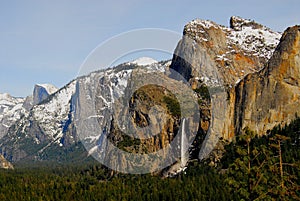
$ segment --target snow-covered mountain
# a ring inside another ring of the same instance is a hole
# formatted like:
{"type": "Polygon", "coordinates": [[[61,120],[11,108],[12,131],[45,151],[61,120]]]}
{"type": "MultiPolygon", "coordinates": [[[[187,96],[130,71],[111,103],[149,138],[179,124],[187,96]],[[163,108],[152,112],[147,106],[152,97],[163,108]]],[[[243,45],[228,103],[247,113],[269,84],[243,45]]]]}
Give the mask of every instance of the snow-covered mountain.
{"type": "Polygon", "coordinates": [[[131,62],[129,62],[140,66],[145,66],[150,65],[156,63],[157,63],[159,62],[153,59],[154,58],[146,57],[143,57],[139,58],[131,62]]]}
{"type": "MultiPolygon", "coordinates": [[[[115,99],[123,95],[125,89],[131,75],[131,67],[142,66],[150,71],[164,70],[166,63],[162,64],[151,58],[143,57],[136,60],[121,65],[116,68],[105,71],[94,72],[89,75],[78,78],[68,84],[64,87],[58,90],[54,86],[47,84],[39,84],[35,86],[33,97],[33,106],[30,110],[24,108],[25,99],[16,99],[11,97],[1,98],[3,101],[0,111],[1,111],[0,121],[2,121],[2,135],[6,135],[0,141],[0,152],[5,156],[12,161],[17,161],[32,155],[31,151],[35,149],[33,158],[43,158],[45,152],[53,146],[64,147],[68,147],[79,141],[78,134],[82,128],[75,125],[74,119],[86,118],[92,121],[98,121],[109,130],[110,121],[112,120],[111,109],[115,99]],[[85,112],[95,110],[88,101],[96,101],[95,96],[98,96],[97,103],[98,107],[95,116],[87,116],[82,110],[83,107],[85,112]],[[11,143],[15,146],[10,147],[11,143]],[[29,146],[28,142],[32,142],[29,146]]],[[[213,22],[206,20],[194,20],[187,24],[184,29],[184,34],[195,42],[203,44],[204,47],[212,45],[211,42],[218,42],[226,47],[223,53],[219,50],[215,57],[216,62],[230,62],[233,53],[241,51],[246,54],[250,55],[255,54],[265,60],[269,58],[277,44],[279,40],[280,34],[272,31],[265,27],[256,23],[236,17],[232,17],[230,28],[218,25],[213,22]],[[225,41],[214,41],[210,42],[212,36],[217,35],[220,31],[220,35],[225,35],[225,41]]],[[[244,74],[258,70],[248,66],[243,66],[234,69],[224,68],[225,72],[222,74],[228,74],[229,81],[235,83],[240,77],[242,70],[244,74]]],[[[87,140],[97,140],[102,133],[99,133],[95,136],[86,136],[87,140]]],[[[172,67],[184,76],[184,74],[174,67],[178,61],[173,57],[172,67]]],[[[204,81],[209,80],[205,75],[197,76],[204,81]]],[[[188,50],[184,50],[187,55],[194,55],[188,50]]],[[[192,60],[198,65],[197,57],[192,60]]]]}
{"type": "Polygon", "coordinates": [[[33,105],[36,105],[40,103],[45,100],[48,96],[56,92],[59,89],[54,86],[50,84],[36,84],[34,88],[33,95],[33,105]]]}
{"type": "Polygon", "coordinates": [[[19,119],[20,119],[21,116],[26,113],[26,109],[23,106],[25,99],[23,98],[15,98],[6,93],[7,94],[0,94],[0,138],[4,136],[7,132],[9,127],[19,119]]]}
{"type": "MultiPolygon", "coordinates": [[[[175,54],[189,62],[199,73],[197,76],[201,81],[213,83],[218,81],[212,79],[212,77],[216,77],[208,70],[215,71],[207,67],[200,64],[207,61],[209,60],[202,55],[209,55],[209,59],[212,63],[211,65],[216,66],[221,69],[219,74],[226,85],[233,86],[245,76],[245,75],[262,69],[273,53],[278,44],[281,37],[281,33],[279,33],[254,21],[235,16],[230,18],[230,27],[217,24],[215,22],[208,20],[195,19],[185,25],[183,33],[184,37],[175,50],[175,54]],[[206,59],[206,61],[200,61],[204,59],[206,59]]],[[[183,66],[179,61],[178,67],[183,66]]],[[[173,61],[174,68],[177,63],[173,61]]]]}
{"type": "Polygon", "coordinates": [[[276,32],[267,27],[250,20],[244,19],[236,16],[232,16],[230,23],[231,23],[230,28],[234,30],[227,30],[231,33],[227,37],[232,41],[228,42],[232,44],[237,44],[246,52],[265,59],[270,59],[274,51],[278,44],[281,37],[281,33],[276,32]]]}
{"type": "Polygon", "coordinates": [[[13,97],[6,93],[4,94],[0,94],[0,138],[2,138],[7,132],[10,126],[11,126],[22,117],[28,115],[29,112],[32,107],[37,104],[44,100],[52,94],[57,91],[57,88],[50,84],[38,84],[40,85],[35,85],[33,93],[33,95],[29,95],[28,97],[24,98],[19,98],[13,97]]]}
{"type": "MultiPolygon", "coordinates": [[[[281,34],[273,31],[266,27],[255,22],[237,17],[231,17],[230,27],[225,27],[207,20],[193,20],[184,27],[184,37],[178,44],[172,62],[158,62],[150,58],[140,58],[134,61],[122,64],[114,68],[95,72],[85,76],[77,78],[58,90],[54,87],[47,85],[37,85],[33,98],[35,105],[28,111],[24,109],[25,99],[8,98],[10,103],[0,105],[0,115],[9,114],[14,116],[13,121],[5,127],[7,132],[0,142],[0,151],[9,161],[32,160],[47,160],[60,158],[62,154],[76,150],[80,143],[88,143],[85,157],[105,148],[102,140],[104,135],[115,134],[110,140],[126,149],[129,142],[120,143],[121,139],[127,139],[121,135],[122,128],[117,129],[113,114],[116,104],[120,97],[129,93],[126,89],[128,85],[132,84],[133,69],[140,68],[151,76],[155,72],[167,72],[170,68],[175,70],[187,79],[195,91],[205,83],[209,86],[215,84],[219,84],[215,78],[222,78],[228,92],[233,94],[234,88],[247,74],[259,71],[265,66],[273,53],[279,41],[281,34]],[[197,53],[197,45],[202,50],[197,53]],[[210,69],[210,65],[216,67],[210,69]]],[[[163,96],[169,93],[164,89],[157,89],[157,94],[147,97],[142,92],[135,94],[129,102],[130,111],[139,125],[147,125],[151,115],[147,113],[147,108],[156,103],[155,97],[159,95],[163,96]]],[[[164,139],[154,139],[150,142],[145,141],[140,150],[154,151],[160,146],[164,146],[174,135],[174,130],[178,130],[176,119],[169,117],[164,139]]],[[[217,119],[210,115],[210,107],[203,104],[203,99],[199,96],[202,105],[207,106],[206,110],[202,110],[201,132],[206,134],[211,122],[217,125],[215,131],[225,128],[224,120],[232,121],[232,117],[217,119]]],[[[231,95],[226,103],[235,105],[234,95],[231,95]]],[[[232,135],[224,131],[224,136],[227,140],[232,135]]],[[[169,82],[174,84],[174,93],[178,87],[177,83],[169,82]]],[[[221,97],[224,103],[227,97],[221,97]]],[[[234,105],[228,105],[228,108],[234,108],[234,105]]],[[[124,111],[120,111],[117,115],[121,115],[124,111]]],[[[158,123],[162,120],[156,119],[158,123]]],[[[139,82],[145,81],[142,78],[139,82]]]]}
{"type": "MultiPolygon", "coordinates": [[[[94,72],[86,76],[80,77],[74,80],[47,98],[44,97],[42,102],[33,106],[31,110],[23,115],[9,130],[7,134],[0,142],[0,152],[11,161],[18,161],[24,158],[34,158],[38,160],[45,157],[45,153],[55,147],[61,147],[65,148],[73,145],[83,139],[78,138],[77,131],[84,128],[75,125],[74,118],[83,119],[93,119],[93,116],[85,117],[83,111],[87,112],[94,102],[88,104],[88,101],[95,101],[96,92],[98,92],[97,105],[102,104],[98,111],[104,117],[97,121],[105,121],[100,124],[107,125],[112,119],[111,113],[112,105],[115,99],[119,98],[123,94],[132,71],[131,69],[138,66],[142,66],[150,71],[164,71],[165,66],[152,59],[146,58],[142,58],[133,63],[131,62],[120,65],[114,69],[110,69],[105,71],[94,72]],[[30,156],[28,149],[35,150],[34,156],[30,156]],[[7,145],[14,144],[13,148],[7,145]],[[29,140],[32,144],[28,144],[29,140]]],[[[46,89],[45,85],[36,85],[34,94],[39,95],[39,90],[44,95],[43,91],[46,89]]],[[[94,139],[98,141],[97,137],[86,136],[86,140],[94,139]]],[[[164,62],[167,66],[170,62],[164,62]]],[[[93,106],[91,110],[96,110],[93,106]]]]}

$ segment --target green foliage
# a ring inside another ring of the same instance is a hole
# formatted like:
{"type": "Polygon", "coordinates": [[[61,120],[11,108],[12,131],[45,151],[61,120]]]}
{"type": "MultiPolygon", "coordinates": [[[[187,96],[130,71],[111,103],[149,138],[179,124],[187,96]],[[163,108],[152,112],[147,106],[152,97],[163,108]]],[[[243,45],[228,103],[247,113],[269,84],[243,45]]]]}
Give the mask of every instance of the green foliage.
{"type": "Polygon", "coordinates": [[[239,195],[239,198],[243,200],[252,200],[258,197],[265,192],[266,189],[260,187],[266,186],[268,177],[267,179],[264,166],[268,158],[268,151],[264,145],[258,146],[254,146],[252,141],[256,138],[255,134],[246,128],[244,131],[244,133],[237,137],[237,141],[235,145],[235,150],[237,157],[231,165],[229,166],[228,177],[226,180],[230,188],[230,191],[239,195]]]}
{"type": "Polygon", "coordinates": [[[70,166],[50,168],[45,167],[36,169],[18,169],[15,171],[10,171],[0,170],[0,199],[3,200],[140,200],[147,200],[151,201],[158,200],[224,200],[233,199],[224,186],[224,176],[217,173],[215,169],[195,163],[190,166],[185,174],[180,175],[174,178],[161,178],[160,176],[146,175],[129,175],[117,174],[112,177],[110,171],[98,165],[91,165],[88,167],[74,167],[70,166]]]}
{"type": "Polygon", "coordinates": [[[248,129],[245,129],[244,133],[238,136],[235,143],[232,143],[226,147],[226,153],[222,160],[223,164],[223,168],[228,169],[226,182],[229,187],[230,192],[236,194],[237,198],[241,200],[273,200],[277,199],[282,200],[300,200],[300,186],[299,173],[300,168],[299,164],[300,154],[299,148],[300,130],[300,119],[297,119],[283,129],[279,127],[274,128],[269,134],[262,137],[258,137],[248,129]],[[280,164],[282,164],[282,171],[280,168],[280,164]]]}
{"type": "Polygon", "coordinates": [[[168,96],[164,96],[163,99],[163,100],[166,104],[168,109],[173,116],[179,116],[181,115],[181,111],[179,102],[175,99],[172,98],[168,96]]]}
{"type": "Polygon", "coordinates": [[[210,93],[208,87],[206,85],[202,84],[201,86],[193,90],[198,94],[205,100],[210,100],[210,93]]]}
{"type": "Polygon", "coordinates": [[[141,144],[140,139],[136,139],[127,135],[122,135],[122,137],[123,139],[117,144],[118,148],[125,150],[126,147],[130,147],[132,146],[139,145],[141,144]]]}

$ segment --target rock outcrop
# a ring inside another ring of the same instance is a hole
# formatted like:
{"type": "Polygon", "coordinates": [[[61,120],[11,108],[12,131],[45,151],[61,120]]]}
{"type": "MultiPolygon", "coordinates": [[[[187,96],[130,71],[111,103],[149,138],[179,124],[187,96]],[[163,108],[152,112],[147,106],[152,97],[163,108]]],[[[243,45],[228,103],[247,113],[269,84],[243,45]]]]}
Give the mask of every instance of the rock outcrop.
{"type": "MultiPolygon", "coordinates": [[[[299,26],[290,27],[282,34],[273,31],[268,28],[253,21],[243,19],[239,17],[232,17],[230,20],[230,28],[225,27],[218,25],[213,22],[204,20],[195,20],[187,24],[184,29],[184,38],[179,42],[174,55],[171,67],[180,73],[188,79],[194,88],[200,87],[194,84],[196,80],[200,80],[206,84],[209,88],[213,88],[215,83],[223,83],[227,96],[225,102],[224,112],[225,118],[220,122],[213,124],[218,115],[214,114],[210,122],[210,126],[215,134],[215,138],[231,139],[234,135],[238,134],[246,127],[260,134],[263,134],[277,125],[283,125],[290,122],[300,112],[299,101],[300,62],[299,55],[299,26]],[[216,71],[214,76],[212,71],[216,71]],[[212,79],[218,79],[216,82],[212,79]]],[[[211,105],[211,113],[214,113],[213,108],[221,105],[211,105]]],[[[212,95],[212,103],[215,102],[212,95]]]]}
{"type": "MultiPolygon", "coordinates": [[[[108,161],[108,166],[121,171],[125,166],[128,172],[135,168],[145,168],[145,164],[152,163],[154,169],[160,166],[154,158],[137,158],[137,167],[128,163],[127,157],[134,157],[130,155],[120,155],[108,145],[110,143],[127,153],[135,153],[135,156],[154,152],[168,146],[175,139],[183,120],[187,128],[201,127],[194,132],[201,135],[193,150],[200,153],[201,158],[205,157],[215,146],[219,138],[230,139],[246,127],[261,134],[271,129],[276,125],[287,123],[300,113],[300,79],[299,26],[291,27],[281,34],[255,22],[232,16],[229,28],[206,20],[194,20],[186,25],[183,32],[184,36],[177,46],[171,64],[167,62],[156,62],[148,59],[137,62],[122,64],[114,68],[95,72],[72,81],[58,91],[53,87],[42,85],[36,85],[33,96],[26,99],[16,99],[13,105],[0,106],[0,112],[9,114],[20,107],[25,111],[16,116],[8,125],[0,118],[0,132],[6,124],[6,134],[0,141],[0,151],[9,161],[16,162],[22,160],[46,160],[59,157],[62,152],[68,152],[79,143],[84,144],[88,155],[92,155],[101,160],[108,161]],[[199,111],[201,119],[196,122],[183,118],[192,111],[199,111]],[[196,107],[189,103],[188,98],[196,99],[196,107]],[[179,80],[170,79],[178,73],[183,76],[179,80]],[[204,141],[204,146],[200,149],[198,145],[204,141]],[[189,85],[182,85],[185,79],[189,85]],[[169,86],[168,90],[160,86],[169,86]],[[126,130],[133,134],[128,136],[126,130]],[[159,74],[160,80],[154,76],[159,74]],[[181,110],[183,106],[189,108],[181,110]],[[150,131],[146,129],[150,126],[150,131]]],[[[180,169],[184,169],[184,165],[177,161],[180,169]]],[[[162,158],[169,153],[162,151],[162,158]]],[[[180,129],[182,133],[187,131],[180,129]]]]}
{"type": "Polygon", "coordinates": [[[47,98],[52,94],[56,92],[58,89],[54,86],[50,84],[36,84],[34,88],[33,95],[33,105],[36,105],[40,103],[46,99],[47,98]]]}
{"type": "Polygon", "coordinates": [[[211,80],[211,67],[207,67],[207,65],[213,66],[217,69],[219,77],[224,83],[230,87],[232,87],[241,79],[246,75],[257,71],[264,67],[278,44],[281,34],[273,31],[266,27],[258,24],[252,21],[243,19],[238,17],[231,17],[231,28],[230,28],[219,25],[211,21],[196,19],[187,24],[184,28],[183,35],[183,39],[179,42],[175,51],[171,66],[175,70],[182,74],[187,79],[194,77],[199,77],[201,80],[210,84],[217,81],[211,80]]]}
{"type": "Polygon", "coordinates": [[[235,118],[234,116],[235,133],[239,133],[246,127],[258,133],[264,133],[277,125],[283,125],[290,122],[296,115],[300,113],[300,26],[295,26],[289,28],[284,32],[279,44],[265,68],[256,73],[250,74],[243,79],[236,87],[235,118]]]}
{"type": "MultiPolygon", "coordinates": [[[[178,150],[173,151],[170,145],[178,132],[181,119],[185,115],[180,110],[183,101],[188,99],[182,95],[187,95],[189,87],[181,83],[182,81],[174,80],[168,77],[167,63],[165,62],[151,64],[147,66],[138,66],[130,64],[123,64],[114,69],[92,74],[87,77],[78,80],[76,88],[76,93],[73,99],[75,107],[74,115],[74,120],[77,126],[77,131],[90,154],[110,168],[123,172],[140,173],[144,173],[150,171],[160,170],[160,167],[165,167],[163,163],[169,163],[168,158],[174,159],[178,153],[178,150]]],[[[192,128],[198,127],[192,124],[198,125],[199,120],[195,122],[186,120],[186,125],[192,128]]],[[[194,108],[190,103],[184,106],[192,111],[197,111],[197,101],[194,108]]],[[[193,91],[191,90],[190,96],[193,99],[193,91]]],[[[179,148],[173,145],[174,150],[179,148]]]]}
{"type": "Polygon", "coordinates": [[[0,154],[0,168],[5,169],[14,169],[13,165],[9,162],[0,154]]]}
{"type": "Polygon", "coordinates": [[[71,124],[72,115],[71,114],[71,98],[75,91],[75,81],[72,81],[64,87],[57,91],[56,95],[51,98],[43,104],[42,103],[35,105],[19,119],[14,122],[9,128],[6,135],[0,140],[0,151],[10,162],[15,162],[25,158],[28,160],[47,158],[43,151],[48,148],[51,150],[51,147],[61,147],[64,145],[74,144],[76,140],[74,133],[74,129],[71,124]]]}
{"type": "Polygon", "coordinates": [[[57,88],[52,85],[48,84],[43,84],[41,85],[35,85],[34,90],[32,95],[28,96],[25,98],[19,98],[13,97],[8,94],[0,94],[0,139],[5,135],[6,135],[10,127],[14,124],[22,117],[28,115],[29,112],[33,106],[38,104],[45,100],[47,98],[52,94],[57,91],[57,88]]]}

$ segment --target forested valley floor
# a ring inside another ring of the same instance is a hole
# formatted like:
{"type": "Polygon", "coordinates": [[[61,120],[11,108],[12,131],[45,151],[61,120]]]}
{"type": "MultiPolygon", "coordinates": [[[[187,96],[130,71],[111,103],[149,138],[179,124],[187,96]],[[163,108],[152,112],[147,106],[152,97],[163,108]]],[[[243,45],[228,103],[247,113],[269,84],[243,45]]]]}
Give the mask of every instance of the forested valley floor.
{"type": "Polygon", "coordinates": [[[0,170],[0,200],[97,200],[216,200],[300,200],[300,117],[283,128],[277,127],[262,137],[247,129],[231,143],[225,146],[226,151],[220,163],[213,167],[204,162],[191,162],[185,172],[173,178],[164,178],[159,175],[127,175],[115,173],[96,163],[84,164],[53,165],[52,167],[47,164],[28,167],[24,166],[18,166],[13,170],[0,170]]]}

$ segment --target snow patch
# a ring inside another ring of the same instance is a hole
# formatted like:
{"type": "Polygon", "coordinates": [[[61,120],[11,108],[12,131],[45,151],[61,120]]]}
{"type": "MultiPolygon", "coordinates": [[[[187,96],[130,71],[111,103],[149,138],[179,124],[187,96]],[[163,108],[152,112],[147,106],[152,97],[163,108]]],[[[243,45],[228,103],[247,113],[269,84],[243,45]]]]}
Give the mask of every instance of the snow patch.
{"type": "Polygon", "coordinates": [[[146,66],[156,63],[157,63],[159,62],[153,59],[154,58],[146,57],[142,57],[140,58],[139,58],[131,62],[132,64],[136,64],[140,66],[146,66]]]}
{"type": "Polygon", "coordinates": [[[54,93],[58,90],[58,88],[51,84],[37,84],[35,85],[45,88],[49,95],[50,95],[54,93]]]}
{"type": "Polygon", "coordinates": [[[248,52],[255,52],[257,56],[261,57],[265,57],[269,60],[273,53],[273,52],[278,44],[281,36],[281,34],[267,29],[267,28],[256,29],[251,27],[242,27],[242,29],[238,31],[236,31],[232,30],[228,38],[231,44],[237,44],[244,50],[248,52]]]}
{"type": "Polygon", "coordinates": [[[13,97],[6,93],[4,94],[0,94],[0,138],[4,135],[6,134],[8,128],[16,122],[21,116],[26,114],[27,112],[25,108],[23,106],[25,99],[26,98],[17,98],[13,97]]]}
{"type": "MultiPolygon", "coordinates": [[[[188,25],[193,26],[191,27],[196,26],[200,26],[207,29],[212,28],[210,27],[218,28],[218,25],[217,25],[213,22],[209,20],[208,20],[194,19],[196,20],[192,20],[188,25]]],[[[206,32],[203,30],[198,31],[202,33],[206,32]]]]}
{"type": "MultiPolygon", "coordinates": [[[[247,53],[255,56],[262,57],[268,59],[272,56],[273,52],[278,44],[281,37],[281,33],[276,32],[264,26],[253,21],[234,16],[232,19],[232,27],[230,28],[220,25],[208,20],[204,20],[196,19],[190,22],[185,26],[184,30],[184,34],[191,38],[196,42],[200,42],[200,43],[209,41],[208,34],[206,34],[211,28],[220,29],[226,34],[229,52],[232,52],[236,51],[232,48],[237,45],[243,50],[247,53]]],[[[227,60],[223,55],[220,55],[215,59],[220,60],[227,60]]],[[[196,43],[192,45],[197,45],[196,43]]]]}
{"type": "Polygon", "coordinates": [[[62,126],[63,128],[63,122],[66,122],[68,119],[68,115],[70,112],[70,103],[72,95],[75,93],[76,84],[75,81],[73,81],[65,87],[58,91],[54,97],[46,103],[41,105],[36,105],[33,109],[32,113],[34,117],[40,124],[40,125],[46,133],[54,139],[58,143],[60,143],[59,140],[63,135],[63,131],[62,126]]]}

